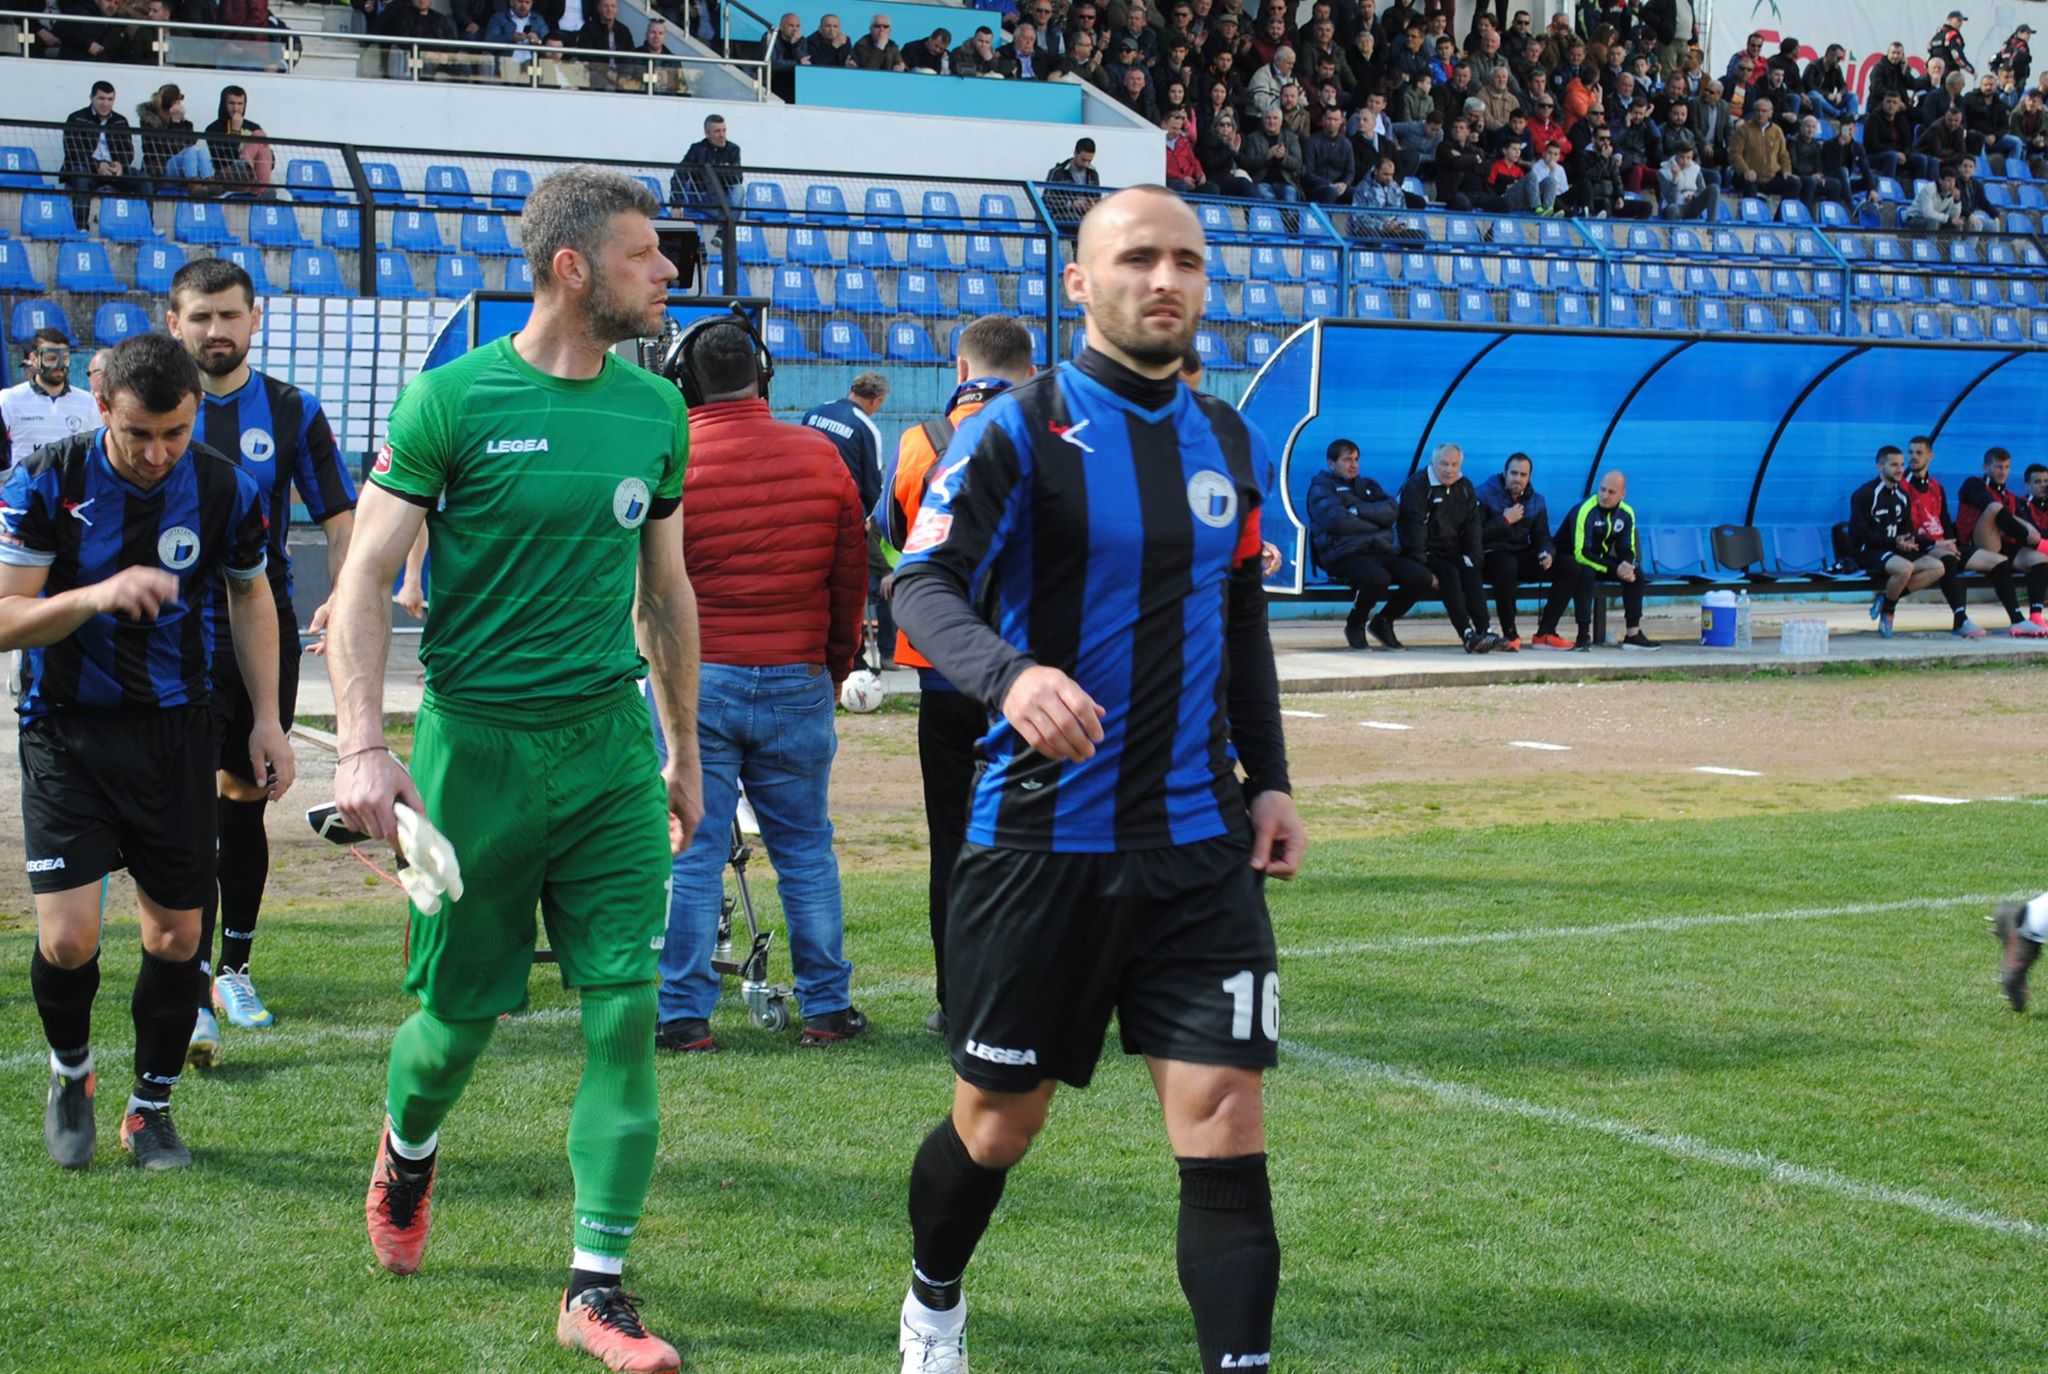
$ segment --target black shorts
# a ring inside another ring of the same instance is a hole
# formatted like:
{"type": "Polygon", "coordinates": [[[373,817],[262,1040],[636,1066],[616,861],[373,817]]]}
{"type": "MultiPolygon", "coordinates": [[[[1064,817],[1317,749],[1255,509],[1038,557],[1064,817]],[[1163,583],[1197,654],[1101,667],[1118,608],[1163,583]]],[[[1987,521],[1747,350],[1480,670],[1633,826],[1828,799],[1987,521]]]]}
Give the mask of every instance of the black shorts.
{"type": "MultiPolygon", "coordinates": [[[[223,723],[217,766],[248,782],[255,783],[248,745],[255,723],[255,712],[244,685],[232,645],[224,625],[217,631],[213,675],[215,708],[223,723]]],[[[278,694],[281,726],[288,736],[294,721],[299,686],[301,650],[296,616],[288,598],[280,597],[277,620],[280,651],[278,694]]]]}
{"type": "Polygon", "coordinates": [[[950,891],[946,950],[947,1009],[953,1061],[960,1078],[987,1090],[1023,1092],[1055,1078],[1080,1088],[1090,1082],[1114,1011],[1124,1052],[1202,1064],[1266,1068],[1278,1060],[1278,986],[1276,949],[1260,876],[1249,867],[1247,844],[1241,839],[1222,838],[1190,845],[1117,854],[1050,853],[964,845],[950,891]]]}
{"type": "Polygon", "coordinates": [[[1891,575],[1888,564],[1892,558],[1901,558],[1910,563],[1916,560],[1906,554],[1895,552],[1867,550],[1856,555],[1856,562],[1871,576],[1880,582],[1888,581],[1891,575]]]}
{"type": "Polygon", "coordinates": [[[24,838],[31,889],[38,893],[62,891],[94,883],[124,865],[142,891],[159,905],[178,910],[200,907],[215,883],[217,827],[215,769],[218,721],[210,704],[158,710],[122,712],[67,711],[22,723],[20,734],[24,838]]]}

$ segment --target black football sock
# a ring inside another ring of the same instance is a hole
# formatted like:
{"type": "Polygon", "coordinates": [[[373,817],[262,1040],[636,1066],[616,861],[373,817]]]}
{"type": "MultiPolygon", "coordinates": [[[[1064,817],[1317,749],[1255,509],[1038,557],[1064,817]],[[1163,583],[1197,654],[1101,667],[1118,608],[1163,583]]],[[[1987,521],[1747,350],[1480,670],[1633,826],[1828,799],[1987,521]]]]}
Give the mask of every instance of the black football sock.
{"type": "Polygon", "coordinates": [[[1880,599],[1882,603],[1882,611],[1885,616],[1894,615],[1899,603],[1899,598],[1881,594],[1880,599]]]}
{"type": "Polygon", "coordinates": [[[100,983],[100,957],[97,949],[90,960],[74,969],[64,969],[46,960],[38,945],[32,953],[30,976],[32,992],[50,1046],[68,1066],[84,1062],[90,1041],[91,1008],[100,983]]]}
{"type": "Polygon", "coordinates": [[[197,954],[199,978],[195,979],[196,995],[195,1008],[200,1011],[210,1010],[210,981],[215,971],[213,951],[218,905],[218,886],[209,886],[200,907],[200,926],[197,954]]]}
{"type": "Polygon", "coordinates": [[[916,1154],[911,1175],[909,1209],[913,1235],[912,1293],[927,1307],[941,1312],[956,1307],[960,1299],[960,1280],[1002,1194],[1008,1170],[986,1168],[973,1161],[949,1114],[926,1138],[916,1154]]]}
{"type": "Polygon", "coordinates": [[[1179,1279],[1193,1313],[1204,1372],[1268,1368],[1280,1259],[1264,1153],[1222,1159],[1178,1158],[1181,1192],[1177,1254],[1179,1279]]]}
{"type": "Polygon", "coordinates": [[[2018,606],[2015,572],[2011,559],[2006,559],[1997,564],[1988,574],[1998,601],[2007,613],[2011,623],[2018,624],[2025,618],[2018,606]]]}
{"type": "Polygon", "coordinates": [[[565,1301],[572,1301],[583,1292],[596,1288],[619,1287],[622,1281],[621,1274],[571,1267],[565,1301]]]}
{"type": "Polygon", "coordinates": [[[1961,628],[1967,618],[1967,610],[1958,606],[1952,609],[1953,624],[1955,628],[1961,628]]]}
{"type": "Polygon", "coordinates": [[[167,1102],[182,1070],[197,1013],[193,985],[203,981],[196,955],[177,961],[160,958],[144,951],[131,1003],[136,1035],[135,1097],[149,1102],[167,1102]]]}
{"type": "Polygon", "coordinates": [[[269,851],[263,817],[267,803],[236,801],[223,798],[218,803],[219,827],[218,888],[221,941],[218,968],[219,972],[246,972],[269,869],[269,851]]]}
{"type": "Polygon", "coordinates": [[[2032,566],[2026,570],[2026,582],[2031,611],[2039,611],[2048,605],[2048,562],[2032,566]]]}

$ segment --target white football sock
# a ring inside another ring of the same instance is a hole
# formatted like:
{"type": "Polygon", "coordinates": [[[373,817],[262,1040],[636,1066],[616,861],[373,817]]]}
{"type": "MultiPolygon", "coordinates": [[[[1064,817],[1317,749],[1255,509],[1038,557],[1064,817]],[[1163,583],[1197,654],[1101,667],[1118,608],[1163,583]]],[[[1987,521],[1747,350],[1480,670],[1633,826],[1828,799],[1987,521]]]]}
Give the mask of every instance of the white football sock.
{"type": "Polygon", "coordinates": [[[49,1059],[52,1072],[68,1079],[81,1080],[92,1074],[94,1070],[94,1060],[89,1052],[81,1063],[75,1066],[64,1064],[53,1049],[50,1054],[49,1059]]]}
{"type": "Polygon", "coordinates": [[[404,1141],[387,1119],[387,1133],[392,1152],[400,1157],[416,1162],[423,1161],[433,1156],[438,1148],[438,1131],[434,1132],[425,1143],[417,1145],[404,1141]]]}
{"type": "Polygon", "coordinates": [[[572,1250],[571,1266],[575,1269],[617,1276],[623,1273],[623,1257],[602,1255],[578,1247],[572,1250]]]}
{"type": "Polygon", "coordinates": [[[2026,905],[2020,926],[2020,933],[2026,938],[2038,943],[2048,943],[2048,894],[2043,894],[2026,905]]]}

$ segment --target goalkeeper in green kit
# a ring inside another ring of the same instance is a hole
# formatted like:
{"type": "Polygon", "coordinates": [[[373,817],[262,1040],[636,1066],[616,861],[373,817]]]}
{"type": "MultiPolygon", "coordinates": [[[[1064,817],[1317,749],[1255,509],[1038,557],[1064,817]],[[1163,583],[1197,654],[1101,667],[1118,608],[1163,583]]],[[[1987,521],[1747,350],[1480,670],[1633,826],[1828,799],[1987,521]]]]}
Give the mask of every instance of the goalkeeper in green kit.
{"type": "Polygon", "coordinates": [[[417,1269],[426,1245],[441,1126],[464,1089],[500,1015],[524,1004],[540,910],[566,986],[579,990],[586,1059],[566,1141],[576,1190],[570,1282],[558,1310],[557,1338],[619,1370],[677,1370],[676,1349],[646,1330],[622,1285],[621,1267],[651,1183],[658,1135],[654,1050],[658,948],[666,925],[671,854],[686,844],[703,810],[696,747],[697,614],[684,562],[680,501],[687,450],[687,410],[675,387],[610,355],[611,343],[661,332],[674,267],[659,251],[653,196],[628,177],[581,166],[552,174],[533,191],[521,215],[522,242],[536,287],[527,327],[418,377],[401,393],[357,512],[357,532],[334,595],[329,656],[339,711],[336,802],[347,823],[379,839],[396,835],[395,802],[414,808],[449,840],[461,869],[461,895],[427,914],[415,903],[406,987],[421,1002],[392,1043],[387,1109],[367,1201],[368,1232],[379,1263],[396,1274],[417,1269]],[[434,586],[420,653],[427,676],[410,776],[385,746],[381,711],[392,583],[424,521],[431,540],[434,586]],[[660,771],[638,683],[652,667],[652,698],[674,753],[660,771]]]}

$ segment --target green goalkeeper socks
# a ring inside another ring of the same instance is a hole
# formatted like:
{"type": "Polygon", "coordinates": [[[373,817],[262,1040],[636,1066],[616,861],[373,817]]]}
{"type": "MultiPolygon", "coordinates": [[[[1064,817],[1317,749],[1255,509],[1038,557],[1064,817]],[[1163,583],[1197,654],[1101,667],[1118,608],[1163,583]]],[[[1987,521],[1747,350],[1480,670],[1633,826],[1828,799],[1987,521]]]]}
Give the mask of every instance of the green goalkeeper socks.
{"type": "Polygon", "coordinates": [[[657,1006],[654,984],[584,988],[581,994],[585,1064],[568,1131],[568,1149],[575,1185],[574,1245],[579,1252],[623,1258],[636,1228],[652,1181],[656,1152],[658,1110],[654,1052],[657,1006]]]}
{"type": "Polygon", "coordinates": [[[468,1083],[497,1023],[495,1018],[473,1021],[444,1021],[422,1008],[401,1025],[394,1038],[388,1074],[387,1109],[396,1137],[412,1146],[427,1146],[468,1083]]]}

